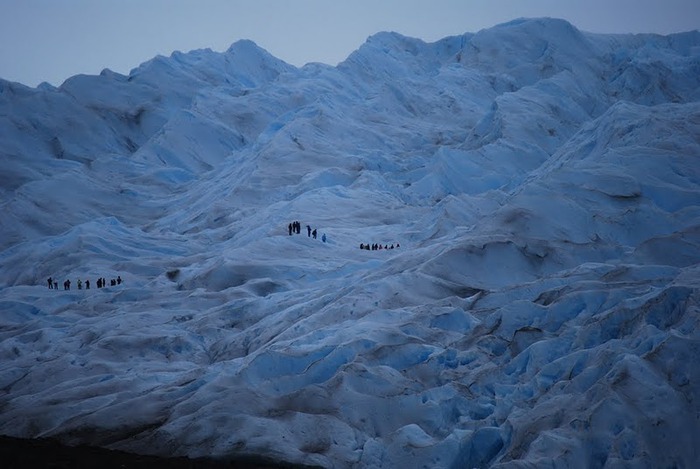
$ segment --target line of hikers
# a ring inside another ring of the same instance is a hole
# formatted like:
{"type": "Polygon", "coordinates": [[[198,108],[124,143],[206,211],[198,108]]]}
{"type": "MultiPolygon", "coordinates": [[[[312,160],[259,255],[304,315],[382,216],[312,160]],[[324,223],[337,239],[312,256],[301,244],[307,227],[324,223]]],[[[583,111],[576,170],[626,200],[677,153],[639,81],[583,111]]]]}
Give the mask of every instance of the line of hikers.
{"type": "MultiPolygon", "coordinates": [[[[89,279],[83,282],[79,278],[77,281],[77,289],[82,290],[84,285],[86,289],[90,289],[91,284],[89,279]]],[[[47,280],[49,289],[54,289],[58,290],[58,282],[52,278],[50,276],[47,280]]],[[[102,288],[107,286],[107,281],[103,278],[99,278],[96,283],[97,288],[102,288]]],[[[110,279],[110,286],[114,286],[121,285],[122,281],[121,277],[119,276],[115,279],[110,279]]],[[[64,290],[70,290],[71,285],[71,281],[68,279],[63,282],[64,290]]]]}
{"type": "MultiPolygon", "coordinates": [[[[301,223],[298,221],[293,221],[288,224],[288,231],[290,236],[293,234],[301,234],[301,223]]],[[[316,229],[312,229],[310,225],[306,225],[307,232],[307,236],[317,240],[318,233],[316,229]]],[[[325,244],[327,240],[326,234],[323,233],[321,239],[325,244]]]]}
{"type": "MultiPolygon", "coordinates": [[[[360,249],[374,251],[379,250],[400,248],[400,244],[398,243],[386,244],[382,245],[381,243],[368,244],[362,243],[360,245],[360,249]]],[[[298,221],[293,221],[288,224],[288,232],[289,236],[296,234],[301,234],[301,223],[298,221]]],[[[317,240],[318,230],[309,225],[306,224],[307,236],[317,240]]],[[[325,233],[323,233],[321,238],[324,243],[328,241],[325,233]]]]}
{"type": "Polygon", "coordinates": [[[395,247],[393,243],[391,245],[385,244],[383,247],[382,244],[371,244],[373,245],[361,243],[360,245],[360,249],[366,250],[370,250],[374,251],[377,250],[390,249],[399,248],[401,244],[397,243],[395,247]]]}

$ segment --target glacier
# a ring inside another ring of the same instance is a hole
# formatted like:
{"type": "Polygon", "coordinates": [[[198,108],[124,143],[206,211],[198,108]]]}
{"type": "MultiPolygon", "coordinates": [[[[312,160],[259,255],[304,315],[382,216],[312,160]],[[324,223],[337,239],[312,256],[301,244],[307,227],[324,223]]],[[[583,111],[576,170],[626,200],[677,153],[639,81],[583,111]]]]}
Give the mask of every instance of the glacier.
{"type": "Polygon", "coordinates": [[[99,76],[74,76],[57,88],[44,83],[35,89],[0,79],[0,434],[26,438],[54,438],[69,445],[86,444],[146,454],[226,459],[249,455],[316,467],[528,468],[533,467],[696,467],[700,460],[700,148],[700,33],[619,35],[587,34],[563,20],[535,17],[429,43],[387,31],[372,36],[337,67],[312,62],[300,68],[284,63],[249,41],[238,41],[221,54],[207,49],[156,57],[123,76],[105,69],[99,76]],[[48,290],[46,278],[92,280],[93,289],[48,290]],[[95,279],[119,275],[125,283],[96,290],[95,279]],[[360,243],[401,244],[396,249],[359,250],[360,243]],[[306,236],[306,224],[328,237],[326,242],[306,236]],[[287,224],[300,220],[303,233],[289,236],[287,224]]]}

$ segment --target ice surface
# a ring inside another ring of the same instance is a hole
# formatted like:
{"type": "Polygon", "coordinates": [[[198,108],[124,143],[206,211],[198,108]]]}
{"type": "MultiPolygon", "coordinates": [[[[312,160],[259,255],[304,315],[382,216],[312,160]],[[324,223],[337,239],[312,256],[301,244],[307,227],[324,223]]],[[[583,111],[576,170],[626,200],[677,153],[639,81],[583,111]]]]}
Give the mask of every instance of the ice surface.
{"type": "Polygon", "coordinates": [[[0,433],[23,437],[45,437],[154,454],[222,457],[251,454],[324,467],[693,467],[698,463],[700,324],[700,34],[654,35],[592,35],[558,19],[526,19],[430,43],[392,33],[377,33],[336,68],[312,63],[298,70],[245,40],[223,53],[201,50],[152,59],[125,76],[106,70],[98,76],[75,76],[57,88],[0,82],[0,403],[0,433]],[[124,284],[97,289],[95,279],[119,276],[124,284]],[[395,245],[394,249],[359,250],[360,244],[395,245]],[[287,225],[298,219],[303,233],[289,236],[287,225]],[[91,290],[76,290],[77,279],[91,279],[91,290]],[[48,276],[59,281],[59,291],[46,288],[48,276]],[[318,230],[318,240],[307,236],[306,224],[318,230]],[[69,292],[60,288],[68,277],[74,284],[69,292]]]}

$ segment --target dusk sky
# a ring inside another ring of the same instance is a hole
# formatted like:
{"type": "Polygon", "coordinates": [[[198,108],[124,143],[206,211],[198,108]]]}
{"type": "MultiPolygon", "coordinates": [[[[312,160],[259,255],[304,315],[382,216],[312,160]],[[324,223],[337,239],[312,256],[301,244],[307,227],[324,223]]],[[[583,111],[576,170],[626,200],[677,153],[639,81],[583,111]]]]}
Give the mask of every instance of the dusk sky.
{"type": "Polygon", "coordinates": [[[104,67],[124,74],[158,54],[169,55],[176,50],[185,52],[203,47],[222,52],[238,39],[250,39],[275,56],[297,66],[310,62],[322,62],[334,65],[343,60],[372,34],[382,31],[394,31],[431,42],[447,36],[473,32],[520,17],[553,17],[566,19],[583,31],[611,33],[650,32],[663,34],[700,29],[700,0],[594,0],[582,1],[550,0],[302,0],[191,0],[2,0],[2,13],[0,17],[0,78],[35,86],[44,80],[57,86],[70,76],[81,73],[98,74],[104,67]]]}

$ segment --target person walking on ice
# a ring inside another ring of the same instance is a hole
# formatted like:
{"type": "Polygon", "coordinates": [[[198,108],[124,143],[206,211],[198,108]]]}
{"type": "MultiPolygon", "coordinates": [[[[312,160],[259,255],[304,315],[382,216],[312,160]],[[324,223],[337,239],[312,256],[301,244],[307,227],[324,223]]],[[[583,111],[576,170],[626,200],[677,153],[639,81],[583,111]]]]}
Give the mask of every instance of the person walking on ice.
{"type": "Polygon", "coordinates": [[[322,239],[322,242],[326,243],[327,239],[326,235],[324,232],[321,239],[322,239]]]}
{"type": "Polygon", "coordinates": [[[48,287],[49,289],[53,289],[53,281],[51,277],[49,277],[48,280],[48,287]]]}

